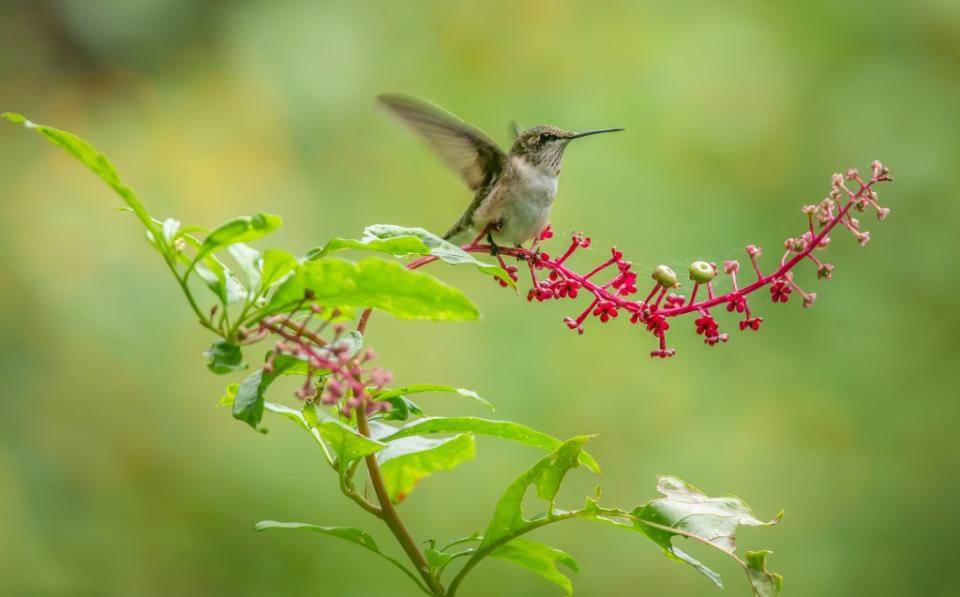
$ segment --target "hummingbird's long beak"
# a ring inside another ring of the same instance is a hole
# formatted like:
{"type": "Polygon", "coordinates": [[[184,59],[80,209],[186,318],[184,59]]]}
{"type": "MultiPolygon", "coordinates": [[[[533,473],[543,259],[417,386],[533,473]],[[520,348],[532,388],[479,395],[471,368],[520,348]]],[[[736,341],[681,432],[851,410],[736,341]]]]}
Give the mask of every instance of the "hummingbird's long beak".
{"type": "Polygon", "coordinates": [[[571,140],[596,134],[613,132],[617,132],[625,130],[624,128],[607,128],[605,129],[599,129],[580,132],[574,134],[567,138],[571,140]]]}

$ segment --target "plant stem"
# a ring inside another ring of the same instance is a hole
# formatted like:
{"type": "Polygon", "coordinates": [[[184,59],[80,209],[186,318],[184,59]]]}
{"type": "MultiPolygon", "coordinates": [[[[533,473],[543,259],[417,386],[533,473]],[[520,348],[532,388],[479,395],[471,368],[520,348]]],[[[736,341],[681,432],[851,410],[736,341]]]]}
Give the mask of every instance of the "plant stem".
{"type": "MultiPolygon", "coordinates": [[[[439,597],[445,597],[446,593],[443,587],[439,582],[430,572],[429,564],[400,518],[398,513],[391,500],[384,483],[375,453],[364,457],[370,479],[380,505],[380,517],[392,532],[408,557],[433,594],[439,597]]],[[[369,437],[370,433],[364,404],[356,408],[357,420],[357,427],[360,434],[369,437]]],[[[361,318],[361,324],[364,328],[370,312],[368,309],[361,318]]],[[[358,331],[364,332],[359,325],[358,331]]]]}

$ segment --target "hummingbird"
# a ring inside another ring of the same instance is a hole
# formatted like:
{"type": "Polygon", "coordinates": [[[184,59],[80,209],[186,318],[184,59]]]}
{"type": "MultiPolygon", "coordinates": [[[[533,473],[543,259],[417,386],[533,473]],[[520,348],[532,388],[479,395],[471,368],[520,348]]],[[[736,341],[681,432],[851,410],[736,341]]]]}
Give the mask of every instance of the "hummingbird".
{"type": "Polygon", "coordinates": [[[539,125],[517,131],[509,152],[504,152],[488,135],[454,115],[428,102],[403,94],[381,94],[377,99],[426,140],[443,161],[460,173],[467,185],[474,193],[474,198],[462,215],[442,237],[458,245],[486,236],[493,255],[499,254],[499,246],[522,247],[526,241],[534,239],[534,246],[547,223],[555,199],[563,154],[570,141],[596,134],[623,131],[620,127],[574,132],[547,125],[539,125]]]}

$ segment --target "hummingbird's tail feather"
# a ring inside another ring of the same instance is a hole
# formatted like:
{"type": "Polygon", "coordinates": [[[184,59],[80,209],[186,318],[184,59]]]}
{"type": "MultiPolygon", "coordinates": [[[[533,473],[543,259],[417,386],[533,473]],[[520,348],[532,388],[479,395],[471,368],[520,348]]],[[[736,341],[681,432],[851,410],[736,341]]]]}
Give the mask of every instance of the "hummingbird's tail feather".
{"type": "Polygon", "coordinates": [[[450,227],[450,229],[443,235],[443,239],[455,244],[460,245],[471,240],[469,237],[470,226],[461,219],[460,219],[450,227]]]}

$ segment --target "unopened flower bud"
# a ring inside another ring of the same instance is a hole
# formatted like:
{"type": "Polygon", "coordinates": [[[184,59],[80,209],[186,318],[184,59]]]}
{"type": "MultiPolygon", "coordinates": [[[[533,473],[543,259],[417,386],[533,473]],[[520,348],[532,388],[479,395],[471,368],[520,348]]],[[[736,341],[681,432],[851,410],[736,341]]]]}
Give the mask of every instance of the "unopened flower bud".
{"type": "Polygon", "coordinates": [[[655,268],[651,277],[661,286],[665,288],[671,288],[680,286],[679,285],[677,276],[672,269],[665,265],[659,265],[655,268]]]}
{"type": "Polygon", "coordinates": [[[848,180],[852,180],[858,178],[859,174],[857,169],[851,168],[846,171],[845,175],[848,180]]]}
{"type": "Polygon", "coordinates": [[[839,173],[834,173],[832,177],[832,186],[835,188],[839,188],[843,183],[843,176],[839,173]]]}
{"type": "Polygon", "coordinates": [[[735,260],[728,260],[724,262],[724,272],[728,274],[733,274],[738,272],[740,268],[739,262],[735,260]]]}
{"type": "Polygon", "coordinates": [[[808,308],[812,306],[816,299],[818,295],[814,292],[806,294],[803,298],[803,304],[802,302],[804,308],[808,308]]]}
{"type": "Polygon", "coordinates": [[[801,212],[806,215],[811,215],[816,213],[817,209],[816,205],[809,204],[805,205],[801,208],[801,212]]]}
{"type": "Polygon", "coordinates": [[[752,257],[754,257],[762,255],[762,250],[758,247],[752,244],[751,244],[746,247],[746,252],[752,257]]]}
{"type": "Polygon", "coordinates": [[[716,276],[716,272],[715,268],[705,261],[695,261],[689,265],[689,276],[692,281],[703,284],[712,281],[716,276]]]}
{"type": "Polygon", "coordinates": [[[880,220],[884,220],[889,214],[891,210],[889,208],[881,207],[877,207],[877,218],[880,220]]]}

